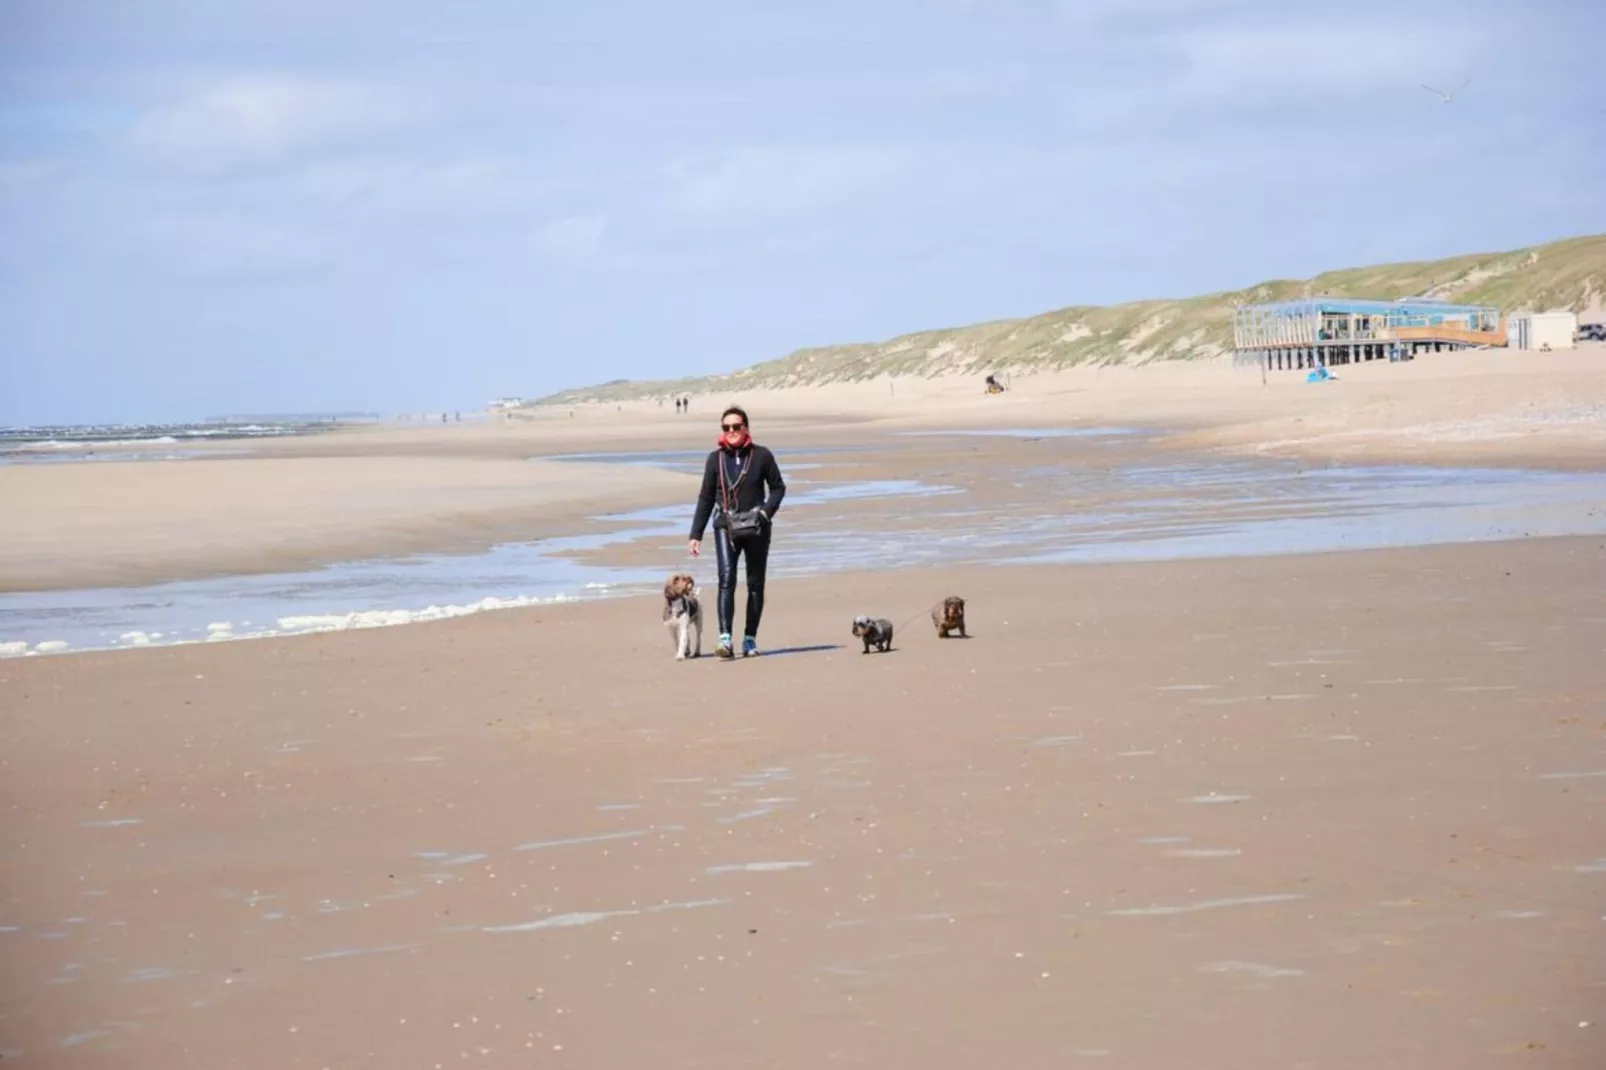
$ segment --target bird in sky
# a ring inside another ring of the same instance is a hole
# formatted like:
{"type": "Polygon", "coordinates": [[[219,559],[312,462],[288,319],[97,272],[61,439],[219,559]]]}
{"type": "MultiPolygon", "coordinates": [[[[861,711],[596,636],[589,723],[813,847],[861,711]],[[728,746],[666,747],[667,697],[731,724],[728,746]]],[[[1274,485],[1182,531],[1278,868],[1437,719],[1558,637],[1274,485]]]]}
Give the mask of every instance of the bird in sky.
{"type": "Polygon", "coordinates": [[[1451,103],[1456,94],[1460,92],[1471,80],[1469,77],[1448,94],[1432,86],[1423,83],[1421,87],[1439,96],[1443,103],[1447,105],[1451,103]]]}

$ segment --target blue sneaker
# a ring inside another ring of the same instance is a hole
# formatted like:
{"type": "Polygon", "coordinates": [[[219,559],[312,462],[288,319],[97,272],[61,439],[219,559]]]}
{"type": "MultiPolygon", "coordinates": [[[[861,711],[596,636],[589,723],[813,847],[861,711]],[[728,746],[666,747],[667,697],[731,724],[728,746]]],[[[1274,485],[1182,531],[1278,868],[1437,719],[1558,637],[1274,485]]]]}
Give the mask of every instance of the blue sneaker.
{"type": "Polygon", "coordinates": [[[724,659],[729,659],[733,657],[732,642],[731,636],[727,634],[720,634],[714,653],[718,657],[724,659]]]}
{"type": "Polygon", "coordinates": [[[756,638],[749,636],[744,638],[742,656],[747,657],[757,656],[759,652],[756,645],[756,638]]]}

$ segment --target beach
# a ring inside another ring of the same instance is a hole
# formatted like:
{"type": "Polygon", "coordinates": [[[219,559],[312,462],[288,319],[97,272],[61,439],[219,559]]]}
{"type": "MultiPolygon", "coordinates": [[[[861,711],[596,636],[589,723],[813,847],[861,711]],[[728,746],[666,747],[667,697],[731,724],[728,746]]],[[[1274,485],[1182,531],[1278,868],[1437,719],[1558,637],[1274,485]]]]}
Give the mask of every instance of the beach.
{"type": "Polygon", "coordinates": [[[648,402],[545,411],[470,427],[364,428],[252,444],[245,454],[199,444],[185,460],[0,466],[6,500],[0,617],[20,630],[0,668],[6,896],[0,902],[0,1056],[21,1066],[1020,1066],[1599,1066],[1606,1053],[1598,939],[1606,910],[1606,668],[1606,349],[1537,354],[1454,354],[1345,369],[1329,384],[1210,363],[1019,376],[1004,396],[983,397],[977,380],[891,380],[739,397],[789,476],[758,659],[719,661],[674,662],[654,584],[688,569],[712,613],[712,563],[685,556],[692,497],[723,398],[697,397],[688,417],[648,402]],[[937,639],[926,611],[950,593],[967,598],[970,639],[937,639]],[[861,612],[897,622],[893,651],[863,655],[848,625],[861,612]]]}
{"type": "MultiPolygon", "coordinates": [[[[639,467],[627,473],[574,461],[558,465],[537,458],[622,450],[708,450],[723,397],[698,397],[685,417],[654,401],[537,411],[521,419],[434,426],[380,426],[252,443],[247,455],[225,444],[187,446],[182,465],[122,461],[94,465],[0,466],[0,497],[19,506],[0,513],[0,592],[119,585],[313,566],[374,554],[483,549],[498,542],[581,532],[596,513],[666,505],[695,493],[695,477],[639,467]]],[[[973,379],[889,380],[733,395],[752,410],[760,436],[779,445],[870,445],[886,432],[949,428],[1138,427],[1156,430],[1160,446],[1185,451],[1362,463],[1465,464],[1596,470],[1606,454],[1606,344],[1588,343],[1570,351],[1516,354],[1503,351],[1427,355],[1405,364],[1380,363],[1339,368],[1337,382],[1308,384],[1301,373],[1273,372],[1263,387],[1258,371],[1216,361],[1080,369],[1020,378],[1004,396],[987,397],[973,379]]]]}
{"type": "Polygon", "coordinates": [[[338,635],[4,662],[8,886],[3,1044],[25,1065],[361,1066],[408,1065],[758,1066],[1192,1065],[1598,1066],[1605,748],[1603,540],[1556,540],[1249,560],[882,573],[774,584],[763,659],[673,663],[651,600],[633,598],[338,635]],[[951,592],[968,597],[971,639],[940,641],[917,619],[886,654],[861,655],[847,631],[854,610],[917,608],[951,592]]]}

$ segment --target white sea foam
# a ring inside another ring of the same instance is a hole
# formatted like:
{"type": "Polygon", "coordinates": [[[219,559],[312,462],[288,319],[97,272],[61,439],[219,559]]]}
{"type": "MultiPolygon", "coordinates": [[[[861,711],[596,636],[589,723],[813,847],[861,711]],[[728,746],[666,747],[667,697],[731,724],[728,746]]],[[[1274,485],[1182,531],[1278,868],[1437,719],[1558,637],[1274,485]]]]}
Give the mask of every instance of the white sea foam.
{"type": "Polygon", "coordinates": [[[295,633],[332,631],[390,626],[460,617],[483,612],[579,600],[573,596],[559,594],[548,598],[521,596],[510,598],[488,597],[469,604],[432,605],[418,610],[370,610],[336,614],[297,615],[278,618],[276,622],[278,631],[295,633]]]}
{"type": "MultiPolygon", "coordinates": [[[[31,647],[27,641],[0,641],[0,658],[58,653],[66,650],[131,649],[150,647],[158,643],[175,646],[389,626],[461,617],[488,611],[583,601],[588,597],[561,593],[547,597],[522,596],[507,598],[488,597],[468,604],[431,605],[420,610],[373,610],[334,614],[297,615],[278,618],[272,627],[251,627],[251,622],[214,621],[207,624],[204,633],[185,636],[169,631],[127,631],[99,643],[72,647],[66,640],[47,640],[31,647]]],[[[612,586],[609,591],[595,590],[589,597],[606,597],[612,586]]]]}
{"type": "Polygon", "coordinates": [[[171,445],[179,443],[179,439],[171,436],[114,440],[62,440],[50,439],[20,444],[11,451],[18,453],[84,449],[102,449],[116,447],[133,447],[149,445],[171,445]]]}

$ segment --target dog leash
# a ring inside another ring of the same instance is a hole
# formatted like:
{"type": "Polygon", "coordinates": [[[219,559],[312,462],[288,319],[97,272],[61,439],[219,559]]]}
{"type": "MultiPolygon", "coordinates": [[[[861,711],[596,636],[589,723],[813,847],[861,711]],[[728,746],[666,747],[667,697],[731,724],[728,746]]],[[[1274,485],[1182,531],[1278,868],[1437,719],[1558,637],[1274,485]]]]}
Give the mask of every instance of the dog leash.
{"type": "Polygon", "coordinates": [[[894,632],[901,632],[912,622],[929,612],[928,610],[915,613],[903,622],[895,625],[894,632]]]}

